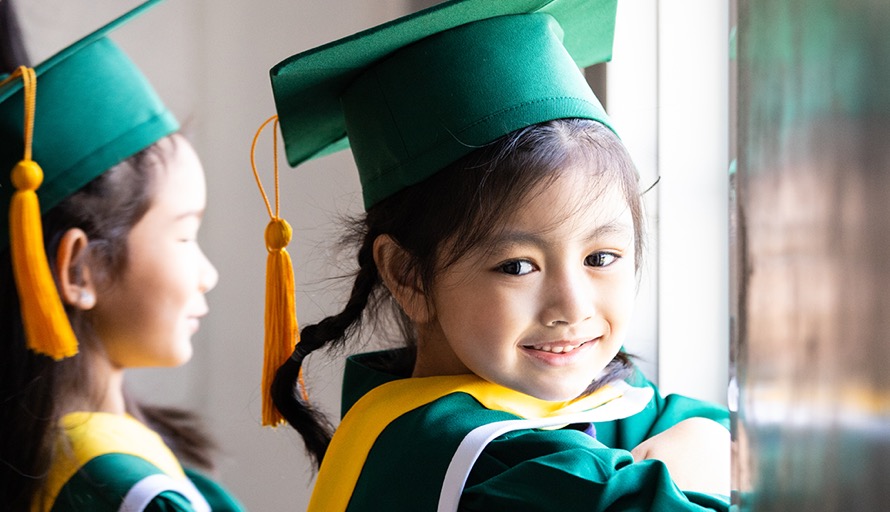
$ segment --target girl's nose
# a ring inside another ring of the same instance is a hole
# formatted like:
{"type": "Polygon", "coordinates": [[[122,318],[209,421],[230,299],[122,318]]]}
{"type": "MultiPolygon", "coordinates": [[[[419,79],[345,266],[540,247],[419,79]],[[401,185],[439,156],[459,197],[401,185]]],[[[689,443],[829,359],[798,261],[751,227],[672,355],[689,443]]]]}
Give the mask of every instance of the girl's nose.
{"type": "Polygon", "coordinates": [[[583,276],[565,272],[557,276],[545,286],[544,303],[542,310],[541,322],[547,327],[570,326],[575,325],[592,318],[595,312],[595,301],[593,284],[583,276]]]}
{"type": "Polygon", "coordinates": [[[199,284],[202,293],[206,293],[212,290],[218,282],[219,276],[218,271],[201,249],[201,272],[199,284]]]}

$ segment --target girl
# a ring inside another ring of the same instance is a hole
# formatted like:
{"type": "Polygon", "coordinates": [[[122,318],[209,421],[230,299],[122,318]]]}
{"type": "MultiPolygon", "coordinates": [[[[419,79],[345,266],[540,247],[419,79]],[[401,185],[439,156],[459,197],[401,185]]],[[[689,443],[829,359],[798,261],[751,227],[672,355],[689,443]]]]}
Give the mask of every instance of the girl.
{"type": "MultiPolygon", "coordinates": [[[[191,414],[176,410],[139,405],[124,392],[123,374],[129,367],[178,366],[188,361],[192,353],[191,340],[208,308],[204,296],[217,282],[217,272],[201,251],[196,239],[205,205],[204,173],[197,155],[141,73],[104,35],[157,2],[145,3],[32,69],[16,66],[25,60],[14,34],[5,42],[4,65],[9,72],[0,88],[0,164],[13,172],[0,186],[0,204],[11,217],[4,219],[0,247],[0,337],[0,420],[4,428],[0,441],[0,501],[7,510],[61,511],[149,510],[153,511],[242,510],[235,500],[213,481],[179,464],[212,470],[211,444],[191,414]],[[31,191],[37,187],[42,216],[31,191]]],[[[15,20],[6,9],[4,26],[15,20]]]]}
{"type": "Polygon", "coordinates": [[[728,508],[728,412],[723,408],[679,396],[661,397],[621,350],[629,324],[642,250],[643,218],[635,167],[578,68],[610,58],[616,3],[606,0],[506,1],[463,0],[444,4],[287,59],[272,69],[272,86],[291,165],[342,146],[346,135],[360,172],[367,214],[357,227],[359,271],[344,311],[304,328],[293,355],[280,366],[272,392],[279,411],[302,434],[308,451],[321,466],[309,510],[514,510],[695,510],[728,508]],[[303,360],[317,348],[343,346],[366,317],[391,304],[401,320],[407,349],[352,356],[344,377],[343,418],[331,439],[329,423],[311,406],[296,383],[303,360]]]}

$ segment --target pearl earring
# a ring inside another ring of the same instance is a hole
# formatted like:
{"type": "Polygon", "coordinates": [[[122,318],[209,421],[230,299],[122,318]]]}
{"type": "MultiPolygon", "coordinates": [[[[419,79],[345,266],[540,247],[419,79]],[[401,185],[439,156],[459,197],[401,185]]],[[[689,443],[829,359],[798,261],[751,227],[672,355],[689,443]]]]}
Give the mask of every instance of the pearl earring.
{"type": "Polygon", "coordinates": [[[85,308],[89,308],[93,306],[95,302],[95,296],[89,291],[84,289],[80,289],[77,302],[79,307],[85,308]]]}

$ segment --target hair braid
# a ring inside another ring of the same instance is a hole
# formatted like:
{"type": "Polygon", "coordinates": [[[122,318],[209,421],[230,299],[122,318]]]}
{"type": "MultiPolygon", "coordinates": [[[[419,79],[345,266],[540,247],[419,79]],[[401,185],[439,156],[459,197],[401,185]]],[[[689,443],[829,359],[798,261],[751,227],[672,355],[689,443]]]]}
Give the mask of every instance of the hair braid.
{"type": "Polygon", "coordinates": [[[376,234],[368,233],[358,253],[359,267],[348,302],[339,314],[327,317],[315,324],[306,326],[301,330],[300,339],[293,354],[277,371],[272,384],[272,397],[275,405],[290,425],[298,431],[303,438],[308,453],[315,463],[319,467],[329,444],[334,428],[323,412],[317,409],[303,399],[298,386],[299,375],[304,359],[314,351],[323,347],[341,345],[360,324],[364,311],[375,295],[375,291],[380,281],[378,271],[373,259],[373,244],[376,234]]]}

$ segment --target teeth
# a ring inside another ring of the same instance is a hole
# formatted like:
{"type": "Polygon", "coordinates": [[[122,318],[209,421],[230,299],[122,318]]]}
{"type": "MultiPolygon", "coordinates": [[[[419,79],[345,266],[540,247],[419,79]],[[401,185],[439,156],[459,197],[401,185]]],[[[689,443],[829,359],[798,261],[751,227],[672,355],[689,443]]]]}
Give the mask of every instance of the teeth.
{"type": "Polygon", "coordinates": [[[582,345],[572,346],[551,346],[537,345],[533,345],[530,347],[536,350],[547,352],[558,353],[565,353],[570,352],[582,345]]]}

